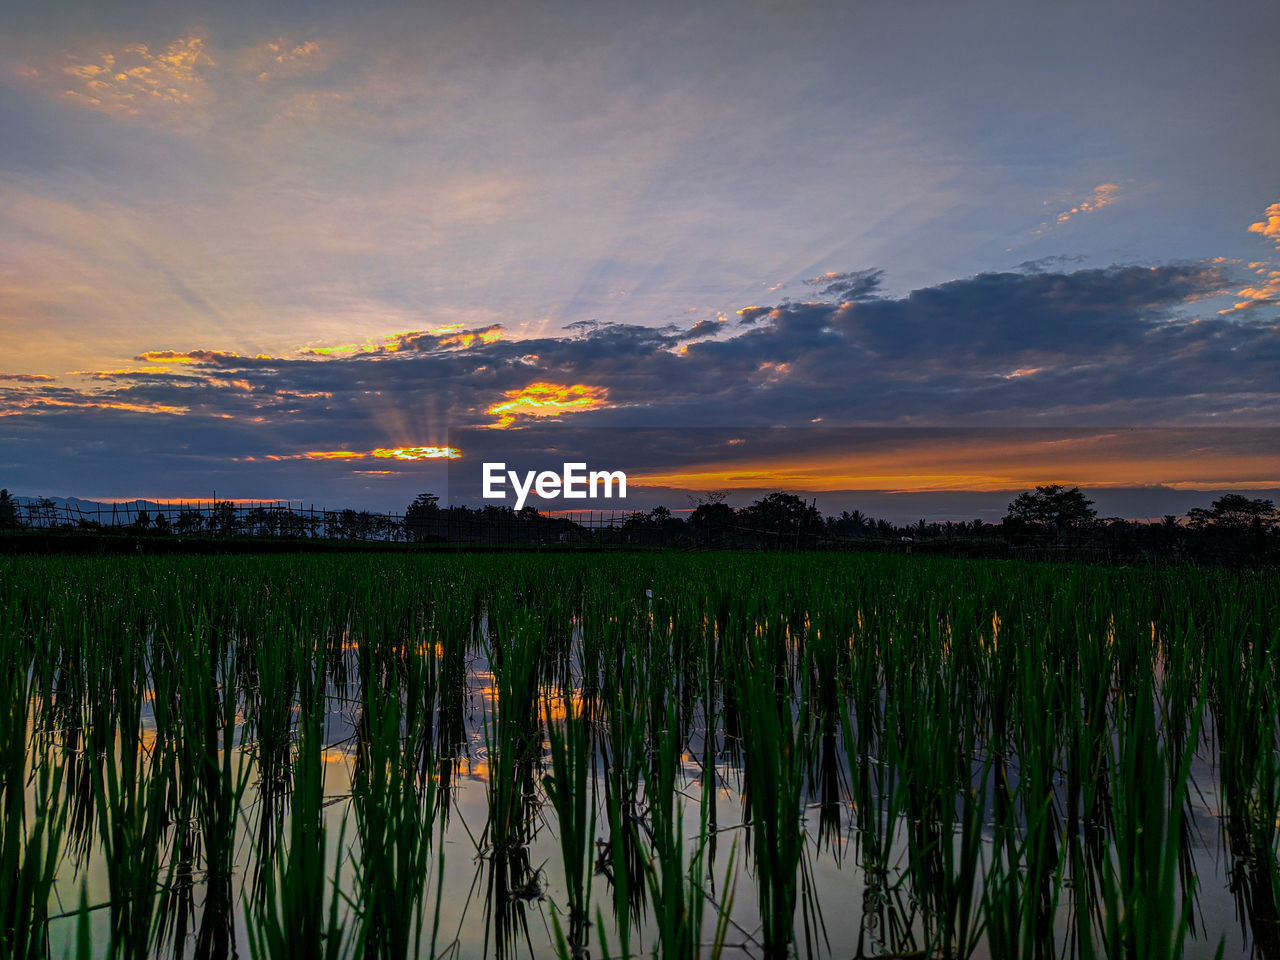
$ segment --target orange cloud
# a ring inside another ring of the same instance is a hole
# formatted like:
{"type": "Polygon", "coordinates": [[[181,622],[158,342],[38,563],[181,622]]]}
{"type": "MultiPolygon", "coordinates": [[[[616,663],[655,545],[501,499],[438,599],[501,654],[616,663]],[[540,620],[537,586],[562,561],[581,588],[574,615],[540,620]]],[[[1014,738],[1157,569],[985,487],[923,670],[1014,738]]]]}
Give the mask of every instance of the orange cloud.
{"type": "Polygon", "coordinates": [[[25,414],[38,413],[43,409],[61,408],[115,410],[134,413],[161,414],[180,416],[189,413],[189,407],[154,403],[135,403],[107,400],[71,400],[40,395],[38,396],[21,396],[14,400],[8,409],[0,410],[0,416],[13,416],[25,414]]]}
{"type": "Polygon", "coordinates": [[[486,409],[486,414],[500,418],[492,427],[499,429],[507,428],[519,417],[556,417],[565,414],[604,407],[607,403],[608,391],[606,387],[580,384],[566,385],[539,381],[520,389],[504,391],[505,400],[494,404],[486,409]]]}
{"type": "Polygon", "coordinates": [[[106,370],[77,370],[68,372],[68,376],[78,376],[100,381],[109,380],[139,375],[162,375],[176,377],[182,376],[172,369],[162,365],[147,366],[130,368],[121,368],[106,370]]]}
{"type": "Polygon", "coordinates": [[[373,459],[387,459],[403,461],[416,461],[442,459],[458,459],[462,455],[457,448],[446,446],[410,446],[393,448],[378,448],[368,451],[337,450],[333,451],[309,451],[301,454],[283,455],[267,455],[266,459],[274,461],[299,460],[337,460],[341,461],[373,459]]]}
{"type": "Polygon", "coordinates": [[[1247,298],[1237,303],[1230,309],[1219,312],[1224,314],[1257,306],[1268,304],[1280,297],[1280,270],[1258,270],[1265,279],[1258,285],[1245,287],[1237,291],[1237,296],[1247,298]]]}
{"type": "Polygon", "coordinates": [[[328,65],[328,46],[312,39],[299,42],[289,42],[278,38],[247,50],[240,58],[239,67],[244,72],[254,74],[259,81],[294,77],[323,71],[328,65]]]}
{"type": "Polygon", "coordinates": [[[1121,189],[1120,185],[1112,183],[1103,183],[1094,188],[1088,197],[1057,213],[1052,224],[1048,222],[1042,223],[1036,234],[1042,234],[1053,225],[1060,225],[1081,214],[1096,212],[1114,203],[1118,196],[1121,189]]]}
{"type": "Polygon", "coordinates": [[[1280,244],[1280,202],[1269,205],[1265,212],[1266,219],[1252,224],[1248,228],[1250,232],[1257,233],[1280,244]]]}
{"type": "Polygon", "coordinates": [[[257,354],[253,358],[226,351],[197,350],[187,351],[159,350],[161,351],[148,351],[134,357],[135,360],[161,364],[211,364],[219,361],[254,360],[270,360],[274,358],[264,354],[257,354]]]}
{"type": "Polygon", "coordinates": [[[327,357],[332,356],[342,356],[359,352],[373,352],[375,348],[369,347],[363,349],[360,345],[352,344],[348,345],[331,346],[310,348],[302,351],[307,354],[323,356],[327,357]]]}
{"type": "Polygon", "coordinates": [[[468,330],[440,339],[438,344],[441,348],[454,347],[465,349],[469,348],[477,341],[483,344],[491,344],[502,339],[503,333],[501,326],[496,324],[479,330],[468,330]]]}
{"type": "Polygon", "coordinates": [[[483,328],[466,329],[462,323],[453,323],[431,329],[407,331],[388,335],[380,339],[370,339],[358,344],[313,347],[303,350],[303,354],[327,357],[367,354],[396,353],[411,347],[434,347],[440,349],[467,349],[477,344],[492,344],[503,339],[504,333],[501,324],[491,324],[483,328]],[[430,342],[430,338],[435,338],[434,346],[430,342]]]}
{"type": "MultiPolygon", "coordinates": [[[[1253,261],[1248,266],[1261,279],[1238,290],[1236,295],[1242,298],[1230,308],[1218,311],[1223,315],[1276,303],[1280,298],[1280,268],[1275,264],[1264,261],[1253,261]]],[[[1265,211],[1265,219],[1249,225],[1248,230],[1275,242],[1280,249],[1280,201],[1267,207],[1265,211]]]]}
{"type": "Polygon", "coordinates": [[[81,106],[114,115],[136,116],[159,107],[169,108],[190,106],[205,98],[207,90],[202,71],[217,65],[206,51],[203,39],[192,35],[172,41],[162,52],[153,53],[147,44],[131,44],[116,52],[101,52],[93,59],[73,63],[63,67],[62,76],[71,78],[72,84],[61,92],[64,99],[81,106]]]}
{"type": "Polygon", "coordinates": [[[375,458],[413,461],[429,459],[458,459],[461,455],[457,448],[444,446],[426,446],[422,447],[377,448],[370,452],[370,456],[375,458]]]}
{"type": "Polygon", "coordinates": [[[166,350],[162,351],[149,351],[139,355],[134,359],[156,363],[187,364],[193,364],[202,362],[201,358],[193,354],[166,350]]]}

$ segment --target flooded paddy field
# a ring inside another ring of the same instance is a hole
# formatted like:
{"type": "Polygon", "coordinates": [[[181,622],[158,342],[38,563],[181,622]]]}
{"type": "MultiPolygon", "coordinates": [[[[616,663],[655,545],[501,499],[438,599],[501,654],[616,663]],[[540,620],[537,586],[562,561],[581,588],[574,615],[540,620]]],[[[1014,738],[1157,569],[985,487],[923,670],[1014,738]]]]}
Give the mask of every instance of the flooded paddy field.
{"type": "Polygon", "coordinates": [[[782,957],[1280,958],[1280,574],[1177,568],[1119,568],[861,555],[566,555],[45,558],[0,559],[0,956],[25,958],[782,957]]]}

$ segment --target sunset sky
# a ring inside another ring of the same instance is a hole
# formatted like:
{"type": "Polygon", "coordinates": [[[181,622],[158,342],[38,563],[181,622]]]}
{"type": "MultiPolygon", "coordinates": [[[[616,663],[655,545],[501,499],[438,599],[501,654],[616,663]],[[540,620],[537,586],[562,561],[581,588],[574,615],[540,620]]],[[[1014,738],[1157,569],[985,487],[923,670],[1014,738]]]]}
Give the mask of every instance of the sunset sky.
{"type": "Polygon", "coordinates": [[[1280,423],[1280,5],[1273,3],[791,3],[162,4],[59,3],[6,6],[0,42],[0,485],[22,496],[287,498],[341,506],[400,508],[421,489],[443,490],[449,432],[478,427],[530,439],[566,428],[799,428],[786,441],[734,453],[690,445],[647,471],[661,487],[956,492],[1062,480],[1106,487],[1205,491],[1280,487],[1280,453],[1257,434],[1148,433],[1093,456],[1089,438],[1142,427],[1266,427],[1280,423]],[[913,442],[835,450],[828,428],[1069,428],[1070,458],[993,433],[916,434],[913,442]]]}

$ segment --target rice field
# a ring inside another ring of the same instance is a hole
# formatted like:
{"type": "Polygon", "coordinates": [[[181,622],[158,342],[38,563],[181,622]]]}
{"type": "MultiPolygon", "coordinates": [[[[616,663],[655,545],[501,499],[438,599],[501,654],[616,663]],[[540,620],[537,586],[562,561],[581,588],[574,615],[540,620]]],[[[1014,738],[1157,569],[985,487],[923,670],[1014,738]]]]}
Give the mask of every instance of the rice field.
{"type": "Polygon", "coordinates": [[[97,958],[716,957],[1083,958],[1280,957],[1280,574],[1181,568],[1116,568],[872,555],[524,555],[0,559],[0,956],[97,958]]]}

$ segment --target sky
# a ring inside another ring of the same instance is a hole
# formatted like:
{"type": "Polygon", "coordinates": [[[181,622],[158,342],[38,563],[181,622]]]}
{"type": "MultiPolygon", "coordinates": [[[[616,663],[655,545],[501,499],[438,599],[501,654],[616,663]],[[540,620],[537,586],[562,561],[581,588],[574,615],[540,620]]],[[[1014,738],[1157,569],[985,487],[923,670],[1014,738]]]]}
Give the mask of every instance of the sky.
{"type": "Polygon", "coordinates": [[[851,501],[874,494],[953,491],[952,509],[969,493],[1064,479],[1100,489],[1267,490],[1280,485],[1280,452],[1246,433],[1148,433],[1166,445],[1063,462],[1009,434],[964,434],[964,429],[1071,429],[1083,444],[1138,428],[1260,428],[1280,423],[1280,74],[1280,6],[1260,1],[1217,4],[868,2],[340,4],[56,3],[5,7],[0,70],[0,485],[28,496],[281,499],[385,509],[444,486],[449,433],[483,428],[529,445],[567,429],[601,430],[596,459],[623,458],[631,428],[797,431],[749,458],[700,452],[633,467],[665,490],[802,488],[851,501]],[[912,436],[910,457],[858,445],[856,462],[832,448],[832,429],[877,428],[912,436]]]}

